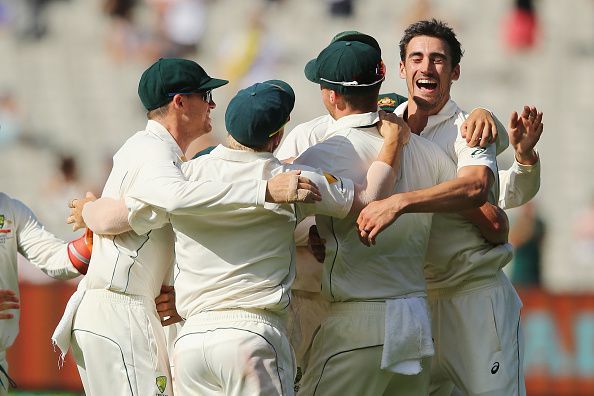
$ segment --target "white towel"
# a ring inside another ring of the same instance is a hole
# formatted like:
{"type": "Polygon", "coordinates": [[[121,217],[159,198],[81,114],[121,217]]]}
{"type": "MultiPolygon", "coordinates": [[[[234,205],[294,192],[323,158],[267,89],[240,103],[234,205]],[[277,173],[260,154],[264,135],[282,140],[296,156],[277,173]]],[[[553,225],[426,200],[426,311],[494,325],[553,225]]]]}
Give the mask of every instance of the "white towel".
{"type": "Polygon", "coordinates": [[[73,295],[72,295],[67,304],[63,315],[52,336],[52,342],[54,346],[58,346],[61,351],[60,364],[61,367],[65,356],[70,346],[71,340],[73,322],[74,316],[85,294],[85,278],[79,285],[79,286],[73,295]]]}
{"type": "Polygon", "coordinates": [[[420,362],[422,358],[432,356],[434,352],[429,314],[426,299],[422,297],[412,297],[386,300],[385,329],[384,343],[381,364],[382,369],[393,372],[408,375],[415,375],[421,372],[422,368],[420,362]]]}

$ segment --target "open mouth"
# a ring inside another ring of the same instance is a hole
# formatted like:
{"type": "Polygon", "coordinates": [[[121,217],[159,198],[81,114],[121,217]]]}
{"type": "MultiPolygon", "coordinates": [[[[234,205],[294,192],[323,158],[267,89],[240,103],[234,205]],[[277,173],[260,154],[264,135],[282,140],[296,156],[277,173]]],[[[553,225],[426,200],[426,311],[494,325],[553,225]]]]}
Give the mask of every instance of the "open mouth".
{"type": "Polygon", "coordinates": [[[416,81],[416,84],[419,89],[424,90],[432,91],[436,89],[438,84],[434,81],[429,79],[420,79],[416,81]]]}

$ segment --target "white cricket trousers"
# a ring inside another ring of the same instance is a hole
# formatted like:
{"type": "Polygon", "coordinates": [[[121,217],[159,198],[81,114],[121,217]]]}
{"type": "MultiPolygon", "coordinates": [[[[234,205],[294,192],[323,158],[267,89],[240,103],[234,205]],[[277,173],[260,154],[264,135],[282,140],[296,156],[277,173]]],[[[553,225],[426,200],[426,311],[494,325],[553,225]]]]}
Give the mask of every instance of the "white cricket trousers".
{"type": "Polygon", "coordinates": [[[210,311],[190,316],[186,321],[175,344],[173,356],[173,362],[176,370],[175,391],[176,395],[225,396],[294,396],[295,361],[293,352],[285,332],[284,318],[268,311],[260,310],[239,310],[210,311]]]}
{"type": "Polygon", "coordinates": [[[154,396],[173,395],[165,335],[157,314],[154,301],[147,297],[128,295],[105,290],[87,290],[75,315],[72,332],[73,336],[72,349],[86,395],[97,396],[107,395],[154,396]]]}
{"type": "Polygon", "coordinates": [[[416,375],[403,375],[380,369],[383,349],[385,326],[385,302],[346,302],[344,303],[332,303],[328,317],[321,325],[314,337],[306,370],[302,379],[298,395],[303,396],[421,396],[428,394],[430,358],[421,359],[422,372],[416,375]]]}
{"type": "Polygon", "coordinates": [[[504,272],[500,271],[494,278],[470,282],[458,287],[433,290],[428,290],[428,300],[432,316],[432,330],[435,346],[435,353],[432,366],[430,392],[432,396],[451,396],[454,385],[463,395],[476,396],[526,396],[523,367],[523,342],[520,321],[521,300],[504,272]]]}

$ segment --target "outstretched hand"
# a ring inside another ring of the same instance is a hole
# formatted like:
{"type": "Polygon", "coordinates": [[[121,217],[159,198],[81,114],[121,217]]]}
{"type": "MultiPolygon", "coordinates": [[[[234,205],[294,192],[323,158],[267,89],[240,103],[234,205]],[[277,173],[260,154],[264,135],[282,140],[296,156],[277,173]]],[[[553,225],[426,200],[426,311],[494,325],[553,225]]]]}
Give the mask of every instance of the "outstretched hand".
{"type": "Polygon", "coordinates": [[[535,145],[539,140],[543,131],[543,125],[542,121],[543,113],[538,111],[535,107],[524,106],[523,112],[520,116],[514,111],[511,115],[509,125],[509,140],[516,153],[516,158],[520,163],[528,165],[534,164],[539,159],[534,149],[535,145]]]}

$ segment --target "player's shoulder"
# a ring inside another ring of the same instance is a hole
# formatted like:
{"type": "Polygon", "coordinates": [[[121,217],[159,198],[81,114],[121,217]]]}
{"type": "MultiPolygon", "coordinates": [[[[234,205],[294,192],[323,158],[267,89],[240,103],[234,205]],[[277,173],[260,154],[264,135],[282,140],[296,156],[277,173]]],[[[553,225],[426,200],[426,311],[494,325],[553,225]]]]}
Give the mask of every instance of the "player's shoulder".
{"type": "Polygon", "coordinates": [[[331,118],[331,116],[327,114],[320,116],[315,118],[309,121],[299,124],[292,129],[289,133],[289,135],[293,133],[298,133],[313,134],[320,131],[325,131],[331,118]]]}
{"type": "Polygon", "coordinates": [[[170,159],[175,160],[177,157],[173,149],[173,145],[163,140],[152,134],[150,134],[145,131],[139,131],[129,138],[122,146],[116,155],[124,157],[129,161],[139,161],[144,162],[153,159],[153,160],[170,159]]]}
{"type": "Polygon", "coordinates": [[[20,200],[12,197],[5,193],[0,192],[0,217],[5,215],[8,213],[2,213],[2,211],[13,212],[11,213],[17,214],[28,213],[26,214],[32,213],[31,209],[20,200]]]}

